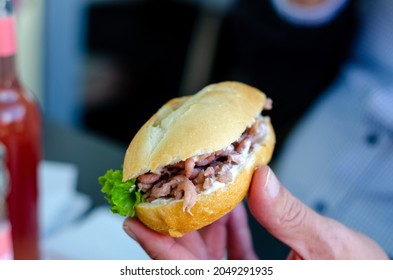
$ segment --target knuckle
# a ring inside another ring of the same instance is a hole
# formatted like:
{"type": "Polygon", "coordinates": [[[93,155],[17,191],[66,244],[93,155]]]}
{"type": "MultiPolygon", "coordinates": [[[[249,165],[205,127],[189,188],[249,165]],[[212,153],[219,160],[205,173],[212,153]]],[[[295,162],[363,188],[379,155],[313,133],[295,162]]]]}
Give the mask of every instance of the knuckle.
{"type": "Polygon", "coordinates": [[[306,219],[307,214],[307,210],[305,206],[301,202],[296,199],[289,199],[287,198],[284,205],[283,209],[283,213],[280,218],[279,221],[280,225],[285,227],[286,228],[290,229],[297,228],[301,227],[306,219]]]}

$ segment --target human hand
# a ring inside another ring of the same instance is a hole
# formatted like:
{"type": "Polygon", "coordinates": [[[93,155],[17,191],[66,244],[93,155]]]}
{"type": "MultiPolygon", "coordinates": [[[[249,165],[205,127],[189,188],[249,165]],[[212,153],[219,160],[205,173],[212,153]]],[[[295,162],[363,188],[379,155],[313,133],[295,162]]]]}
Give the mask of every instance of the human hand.
{"type": "MultiPolygon", "coordinates": [[[[287,259],[387,259],[385,252],[372,240],[366,236],[347,227],[336,221],[320,215],[295,198],[278,180],[269,167],[265,166],[256,170],[249,190],[248,203],[250,209],[256,220],[274,236],[292,249],[287,259]]],[[[148,228],[135,218],[127,218],[124,223],[124,228],[127,233],[140,244],[152,259],[223,259],[226,254],[228,259],[253,259],[257,257],[252,247],[251,235],[248,227],[246,213],[243,204],[239,204],[234,210],[214,223],[198,231],[192,232],[180,238],[174,238],[160,234],[148,228]]]]}
{"type": "Polygon", "coordinates": [[[275,175],[269,167],[265,166],[255,171],[249,192],[248,204],[251,212],[258,222],[274,236],[286,244],[292,249],[287,259],[388,259],[386,254],[373,240],[362,234],[353,230],[334,220],[320,215],[295,198],[278,180],[275,175]]]}
{"type": "Polygon", "coordinates": [[[244,205],[241,202],[235,209],[225,216],[213,223],[199,230],[187,234],[180,238],[173,238],[156,232],[150,229],[143,224],[136,218],[127,218],[124,222],[123,226],[128,235],[138,242],[146,252],[152,259],[221,259],[225,258],[230,259],[256,259],[257,257],[253,250],[246,212],[244,205]]]}

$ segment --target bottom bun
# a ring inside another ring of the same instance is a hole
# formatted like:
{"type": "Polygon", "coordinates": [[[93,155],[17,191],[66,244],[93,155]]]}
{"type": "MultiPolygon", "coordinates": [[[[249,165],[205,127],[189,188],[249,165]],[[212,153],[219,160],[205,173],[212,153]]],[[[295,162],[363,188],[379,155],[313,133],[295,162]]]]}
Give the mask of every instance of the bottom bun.
{"type": "Polygon", "coordinates": [[[269,132],[263,144],[253,152],[255,160],[253,164],[249,164],[243,169],[239,173],[234,182],[223,187],[211,193],[207,194],[202,193],[198,195],[196,203],[191,209],[192,215],[186,211],[183,211],[183,200],[176,200],[160,203],[141,203],[136,208],[137,218],[150,228],[158,232],[175,237],[180,237],[187,233],[201,228],[213,222],[227,214],[241,202],[247,194],[255,168],[259,166],[267,164],[271,159],[275,143],[275,137],[273,129],[269,121],[268,123],[269,132]]]}

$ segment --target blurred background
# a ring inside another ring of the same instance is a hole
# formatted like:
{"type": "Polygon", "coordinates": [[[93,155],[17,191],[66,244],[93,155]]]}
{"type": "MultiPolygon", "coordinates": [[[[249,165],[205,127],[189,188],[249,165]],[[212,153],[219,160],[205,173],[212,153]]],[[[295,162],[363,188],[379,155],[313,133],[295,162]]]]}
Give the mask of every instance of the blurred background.
{"type": "Polygon", "coordinates": [[[20,50],[18,60],[23,81],[39,99],[44,115],[47,120],[100,134],[126,145],[144,121],[160,106],[168,99],[183,94],[189,94],[198,90],[208,82],[221,16],[233,1],[189,1],[71,0],[67,1],[47,0],[19,0],[18,30],[20,50]]]}
{"type": "Polygon", "coordinates": [[[20,0],[19,18],[19,62],[23,81],[38,96],[46,119],[103,135],[126,145],[142,123],[168,99],[176,96],[194,93],[208,83],[231,79],[246,82],[263,90],[274,100],[274,109],[271,113],[277,128],[279,143],[286,132],[312,101],[334,78],[347,52],[347,48],[352,38],[354,18],[350,16],[350,10],[331,23],[321,28],[298,26],[282,21],[272,10],[269,1],[201,0],[168,1],[140,0],[20,0]]]}
{"type": "MultiPolygon", "coordinates": [[[[209,83],[227,80],[236,80],[245,82],[260,89],[273,99],[273,110],[268,112],[277,131],[277,154],[285,137],[312,102],[335,78],[347,56],[356,27],[356,19],[352,3],[348,4],[335,20],[317,28],[290,24],[281,18],[274,12],[269,0],[171,0],[19,0],[17,15],[19,46],[18,64],[22,81],[38,98],[46,125],[45,133],[45,159],[73,163],[78,171],[77,190],[92,197],[92,206],[105,205],[97,183],[98,176],[110,168],[119,168],[126,148],[132,137],[143,123],[168,99],[178,96],[192,94],[209,83]]],[[[275,254],[275,250],[260,252],[264,258],[281,258],[283,254],[275,254]]],[[[104,258],[109,258],[109,249],[102,251],[104,258]]],[[[255,236],[260,236],[258,226],[252,223],[255,228],[255,236]]]]}

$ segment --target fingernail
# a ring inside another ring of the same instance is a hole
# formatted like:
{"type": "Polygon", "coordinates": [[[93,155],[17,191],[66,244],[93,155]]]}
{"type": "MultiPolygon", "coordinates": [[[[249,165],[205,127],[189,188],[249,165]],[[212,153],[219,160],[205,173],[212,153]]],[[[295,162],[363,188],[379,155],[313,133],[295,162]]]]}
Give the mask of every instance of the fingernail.
{"type": "Polygon", "coordinates": [[[280,184],[277,178],[271,169],[269,168],[265,185],[264,190],[268,193],[271,198],[273,198],[277,197],[278,194],[280,189],[280,184]]]}
{"type": "Polygon", "coordinates": [[[135,240],[136,240],[136,236],[134,232],[132,230],[128,224],[127,226],[127,222],[126,220],[123,224],[123,229],[129,236],[135,240]]]}

